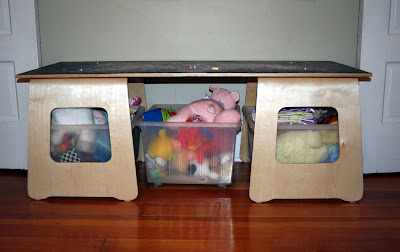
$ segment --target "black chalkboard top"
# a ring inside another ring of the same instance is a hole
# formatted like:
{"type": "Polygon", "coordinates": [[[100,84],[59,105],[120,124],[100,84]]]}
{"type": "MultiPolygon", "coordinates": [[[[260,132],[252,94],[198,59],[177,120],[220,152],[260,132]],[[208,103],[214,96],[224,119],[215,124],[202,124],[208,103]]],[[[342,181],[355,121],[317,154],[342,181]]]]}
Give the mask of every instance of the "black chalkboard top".
{"type": "Polygon", "coordinates": [[[43,67],[17,75],[17,78],[31,79],[36,78],[80,78],[103,77],[336,77],[341,78],[345,77],[350,78],[370,78],[372,74],[362,70],[334,62],[328,61],[93,61],[89,62],[61,62],[43,67]]]}

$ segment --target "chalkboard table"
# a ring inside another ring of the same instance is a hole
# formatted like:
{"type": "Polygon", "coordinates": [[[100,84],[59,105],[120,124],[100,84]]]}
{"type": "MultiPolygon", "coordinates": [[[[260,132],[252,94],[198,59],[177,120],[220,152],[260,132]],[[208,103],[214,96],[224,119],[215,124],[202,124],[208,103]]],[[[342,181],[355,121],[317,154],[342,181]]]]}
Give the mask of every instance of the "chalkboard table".
{"type": "MultiPolygon", "coordinates": [[[[136,179],[136,172],[128,107],[128,93],[143,97],[143,105],[146,106],[146,97],[144,91],[144,79],[154,77],[162,78],[167,77],[181,78],[216,77],[221,78],[238,77],[247,79],[246,105],[257,105],[257,118],[255,125],[250,186],[249,195],[254,202],[263,202],[279,198],[338,198],[348,201],[359,201],[363,193],[363,181],[359,95],[359,80],[369,80],[371,73],[333,62],[321,61],[115,61],[107,62],[62,62],[17,75],[20,81],[30,81],[29,155],[28,192],[33,199],[42,199],[52,196],[79,196],[112,197],[127,201],[135,199],[138,193],[136,179]],[[275,160],[277,125],[277,115],[280,109],[286,107],[334,107],[339,115],[340,157],[335,163],[301,164],[282,164],[275,160]],[[107,163],[56,163],[50,157],[50,115],[53,109],[64,107],[96,107],[103,108],[108,112],[112,157],[107,163]]],[[[243,122],[241,157],[242,161],[249,161],[246,137],[247,124],[243,122]]]]}

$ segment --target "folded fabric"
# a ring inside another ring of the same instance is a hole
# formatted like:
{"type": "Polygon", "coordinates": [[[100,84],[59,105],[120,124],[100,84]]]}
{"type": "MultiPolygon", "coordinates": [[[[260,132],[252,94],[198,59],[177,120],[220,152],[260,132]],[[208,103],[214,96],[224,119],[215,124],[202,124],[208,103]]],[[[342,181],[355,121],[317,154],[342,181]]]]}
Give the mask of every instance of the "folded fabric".
{"type": "Polygon", "coordinates": [[[323,110],[321,109],[307,108],[284,108],[279,111],[278,116],[278,124],[316,124],[322,121],[323,117],[323,110]]]}
{"type": "Polygon", "coordinates": [[[281,163],[314,163],[323,162],[326,160],[328,153],[328,146],[322,142],[320,132],[309,130],[304,131],[291,131],[281,134],[277,137],[276,154],[276,160],[281,163]]]}
{"type": "Polygon", "coordinates": [[[55,125],[57,125],[55,124],[61,125],[88,124],[94,124],[94,116],[92,112],[92,109],[88,108],[57,108],[52,111],[51,118],[51,123],[55,125]]]}

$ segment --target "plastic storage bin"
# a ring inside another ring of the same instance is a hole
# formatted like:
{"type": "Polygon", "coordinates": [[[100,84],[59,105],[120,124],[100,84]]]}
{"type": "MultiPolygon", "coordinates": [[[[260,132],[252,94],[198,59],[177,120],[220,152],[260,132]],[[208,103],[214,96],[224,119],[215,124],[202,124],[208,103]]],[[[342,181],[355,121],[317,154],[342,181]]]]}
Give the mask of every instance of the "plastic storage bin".
{"type": "Polygon", "coordinates": [[[334,163],[339,157],[339,138],[338,125],[330,125],[317,124],[313,125],[279,125],[278,127],[276,147],[276,160],[281,163],[286,163],[290,164],[299,163],[334,163]]]}
{"type": "MultiPolygon", "coordinates": [[[[111,150],[109,130],[108,124],[81,124],[77,125],[69,124],[51,124],[50,141],[50,154],[53,160],[57,162],[106,162],[110,160],[111,156],[111,150]]],[[[137,159],[138,147],[139,149],[140,132],[135,123],[141,118],[144,111],[144,106],[139,106],[135,116],[131,122],[135,155],[136,160],[137,159]]]]}
{"type": "MultiPolygon", "coordinates": [[[[236,135],[242,123],[205,123],[189,122],[183,123],[140,121],[136,123],[140,127],[142,134],[144,147],[147,181],[155,186],[159,186],[164,183],[183,184],[215,184],[221,187],[231,184],[232,172],[234,158],[236,135]]],[[[154,105],[149,110],[157,108],[161,108],[178,111],[183,105],[154,105]]]]}
{"type": "Polygon", "coordinates": [[[51,125],[50,140],[50,154],[53,160],[57,162],[107,162],[111,157],[111,151],[109,131],[108,125],[51,125]]]}
{"type": "MultiPolygon", "coordinates": [[[[326,124],[289,124],[287,125],[277,125],[277,137],[275,158],[278,162],[290,164],[305,163],[331,163],[336,161],[339,157],[339,136],[338,125],[326,124]]],[[[252,117],[252,113],[255,107],[253,106],[243,106],[243,114],[249,126],[249,143],[250,157],[252,152],[252,146],[254,134],[254,128],[255,124],[252,117]]]]}

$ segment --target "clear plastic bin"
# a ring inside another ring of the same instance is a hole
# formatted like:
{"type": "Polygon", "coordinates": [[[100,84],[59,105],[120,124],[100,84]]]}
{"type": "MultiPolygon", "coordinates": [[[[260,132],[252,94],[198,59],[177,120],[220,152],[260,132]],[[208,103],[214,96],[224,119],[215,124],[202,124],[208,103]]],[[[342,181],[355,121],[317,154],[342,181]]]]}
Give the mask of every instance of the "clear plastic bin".
{"type": "Polygon", "coordinates": [[[111,156],[111,151],[109,131],[108,125],[51,125],[50,146],[50,154],[53,160],[57,162],[106,162],[110,160],[111,156]]]}
{"type": "MultiPolygon", "coordinates": [[[[50,154],[53,160],[57,162],[106,162],[110,160],[111,156],[111,151],[109,129],[108,124],[51,124],[50,141],[50,154]]],[[[136,160],[139,147],[140,131],[136,125],[136,122],[141,118],[144,111],[144,106],[139,106],[134,118],[131,121],[134,148],[135,152],[135,158],[136,160]]]]}
{"type": "MultiPolygon", "coordinates": [[[[277,137],[275,158],[278,162],[287,164],[308,163],[334,163],[339,157],[339,129],[338,124],[291,124],[283,125],[279,124],[277,127],[277,137]]],[[[255,124],[252,117],[252,113],[255,107],[253,106],[243,106],[243,114],[249,126],[249,132],[248,136],[249,140],[250,158],[252,151],[254,137],[254,128],[255,124]]],[[[327,108],[334,110],[333,108],[327,108]]]]}
{"type": "MultiPolygon", "coordinates": [[[[143,139],[144,147],[147,181],[157,186],[167,183],[180,184],[215,184],[221,187],[231,184],[232,171],[234,159],[236,135],[242,123],[205,123],[189,122],[183,123],[140,121],[136,123],[141,129],[143,139]]],[[[149,110],[157,108],[161,108],[178,111],[183,105],[154,105],[149,110]]]]}
{"type": "Polygon", "coordinates": [[[339,157],[339,136],[338,125],[332,125],[316,124],[314,125],[279,125],[278,128],[276,148],[276,160],[281,163],[295,164],[298,163],[334,163],[339,157]]]}

